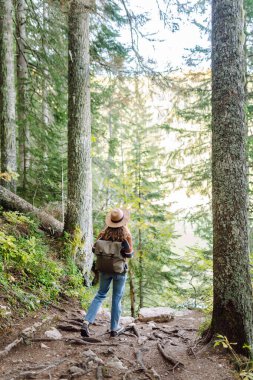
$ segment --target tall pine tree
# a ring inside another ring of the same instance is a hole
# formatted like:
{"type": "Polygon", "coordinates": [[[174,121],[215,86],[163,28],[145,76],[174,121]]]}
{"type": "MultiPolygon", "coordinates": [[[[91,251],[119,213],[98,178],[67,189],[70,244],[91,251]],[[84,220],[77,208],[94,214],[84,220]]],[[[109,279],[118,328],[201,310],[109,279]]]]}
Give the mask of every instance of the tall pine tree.
{"type": "Polygon", "coordinates": [[[245,62],[244,39],[244,19],[243,0],[213,0],[212,5],[212,186],[213,227],[214,285],[214,299],[212,325],[212,332],[224,335],[232,342],[237,342],[236,350],[243,351],[244,344],[253,345],[252,287],[249,271],[248,222],[248,193],[246,145],[247,131],[245,120],[245,62]]]}

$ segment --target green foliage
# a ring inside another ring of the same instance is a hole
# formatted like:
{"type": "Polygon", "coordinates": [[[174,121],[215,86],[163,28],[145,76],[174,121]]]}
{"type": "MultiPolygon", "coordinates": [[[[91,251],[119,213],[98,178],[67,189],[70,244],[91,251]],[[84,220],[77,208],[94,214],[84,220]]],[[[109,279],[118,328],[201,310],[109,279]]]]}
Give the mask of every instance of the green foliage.
{"type": "Polygon", "coordinates": [[[179,292],[182,298],[182,303],[184,306],[198,308],[206,308],[210,307],[212,300],[212,265],[211,252],[208,250],[204,250],[197,247],[193,247],[186,250],[183,257],[181,258],[179,266],[180,268],[178,275],[178,281],[180,285],[179,292]]]}
{"type": "Polygon", "coordinates": [[[82,233],[80,228],[76,227],[72,235],[69,234],[65,232],[64,235],[65,244],[64,245],[64,256],[68,259],[72,259],[74,263],[75,262],[78,254],[82,249],[84,245],[84,241],[82,239],[82,233]]]}
{"type": "MultiPolygon", "coordinates": [[[[25,286],[27,291],[32,291],[37,288],[44,291],[40,293],[41,298],[40,301],[46,300],[51,298],[55,298],[60,291],[59,280],[62,273],[62,269],[58,263],[47,257],[47,248],[41,238],[32,235],[17,238],[11,235],[7,235],[3,232],[0,232],[0,243],[1,241],[0,253],[1,259],[3,280],[2,284],[4,285],[5,280],[11,279],[11,281],[21,287],[25,286]]],[[[23,293],[21,291],[21,299],[23,293]]]]}
{"type": "Polygon", "coordinates": [[[211,308],[207,308],[203,310],[205,317],[204,321],[200,324],[198,332],[199,337],[200,336],[202,336],[210,329],[212,317],[212,306],[211,304],[211,308]]]}
{"type": "MultiPolygon", "coordinates": [[[[94,181],[94,231],[95,237],[104,226],[104,207],[109,208],[117,206],[123,206],[131,209],[131,222],[129,227],[132,233],[134,245],[135,257],[131,262],[132,271],[134,278],[133,282],[137,299],[136,310],[140,307],[140,298],[142,293],[145,306],[167,304],[172,301],[171,290],[176,288],[174,271],[176,271],[176,255],[172,252],[171,244],[174,237],[174,218],[165,199],[168,183],[167,173],[163,170],[166,158],[161,143],[166,133],[159,126],[153,123],[151,112],[148,105],[149,95],[148,80],[140,78],[114,78],[110,80],[100,80],[99,84],[107,88],[110,95],[106,100],[101,111],[102,117],[97,119],[99,128],[96,132],[96,142],[93,147],[94,155],[93,165],[94,181]]],[[[130,309],[129,299],[125,297],[124,302],[126,311],[130,309]]]]}
{"type": "MultiPolygon", "coordinates": [[[[176,307],[180,306],[203,307],[211,303],[211,253],[212,237],[210,204],[205,205],[184,216],[192,225],[196,234],[208,244],[206,248],[193,247],[177,258],[173,250],[174,224],[181,216],[171,214],[168,193],[186,186],[188,195],[199,194],[209,198],[211,193],[211,145],[210,70],[197,71],[197,64],[210,59],[210,49],[199,45],[189,51],[186,64],[195,69],[182,75],[167,79],[174,97],[168,120],[162,120],[161,125],[154,123],[151,92],[162,93],[148,79],[136,75],[136,70],[132,71],[133,55],[128,47],[122,43],[121,33],[129,23],[128,15],[132,17],[133,46],[139,38],[138,29],[148,21],[148,14],[133,14],[130,8],[128,14],[119,1],[98,2],[97,12],[91,16],[90,35],[92,132],[94,228],[95,237],[104,226],[104,214],[110,207],[127,206],[131,211],[131,229],[134,240],[135,258],[132,262],[137,297],[140,298],[140,287],[144,296],[144,305],[169,304],[176,307]],[[181,143],[166,156],[164,146],[167,133],[181,143]]],[[[32,137],[30,151],[31,159],[26,190],[18,187],[18,193],[37,206],[59,202],[64,206],[66,200],[67,156],[67,19],[57,1],[26,0],[28,10],[26,52],[29,70],[28,96],[29,110],[27,118],[32,137]]],[[[80,231],[76,231],[73,237],[65,235],[61,252],[54,260],[50,260],[50,248],[37,228],[37,222],[18,213],[4,213],[2,217],[6,223],[0,234],[1,250],[1,284],[5,289],[13,288],[19,302],[36,305],[33,295],[43,303],[53,298],[63,291],[70,295],[79,295],[88,302],[90,295],[82,286],[82,276],[75,263],[82,244],[80,231]]],[[[252,93],[252,0],[246,0],[248,67],[248,94],[247,115],[250,132],[253,118],[252,93]]],[[[172,2],[180,12],[199,12],[198,18],[191,20],[203,33],[209,33],[208,16],[205,21],[209,1],[201,0],[192,5],[172,2]]],[[[173,31],[179,27],[179,18],[171,20],[168,14],[159,10],[161,18],[173,31]]],[[[253,154],[253,140],[250,136],[248,148],[251,167],[253,154]]],[[[138,73],[143,59],[139,57],[138,73]]],[[[250,180],[250,196],[252,193],[252,184],[250,180]]]]}
{"type": "Polygon", "coordinates": [[[38,223],[39,223],[35,216],[31,216],[29,217],[16,211],[11,211],[13,212],[2,212],[2,215],[7,222],[11,225],[15,227],[18,232],[19,228],[24,234],[25,230],[28,233],[37,233],[38,227],[38,223]]]}
{"type": "Polygon", "coordinates": [[[25,223],[25,224],[33,227],[37,227],[34,221],[35,220],[32,220],[28,217],[16,211],[17,212],[3,212],[2,214],[9,223],[14,224],[21,224],[25,223]]]}
{"type": "MultiPolygon", "coordinates": [[[[222,346],[225,349],[227,349],[231,356],[232,360],[239,375],[239,378],[245,380],[252,380],[253,378],[253,362],[252,360],[248,360],[244,357],[241,356],[237,354],[233,348],[233,346],[237,344],[238,343],[233,343],[228,341],[227,337],[219,334],[218,333],[216,339],[214,343],[214,347],[222,346]]],[[[249,351],[249,356],[252,357],[252,348],[245,344],[243,348],[244,348],[249,351]]]]}
{"type": "MultiPolygon", "coordinates": [[[[28,123],[31,135],[31,145],[29,149],[32,164],[27,173],[27,187],[22,189],[22,183],[18,188],[18,193],[26,199],[39,206],[49,202],[65,202],[67,171],[67,72],[68,49],[67,18],[58,2],[39,0],[35,2],[31,0],[27,0],[27,18],[26,27],[27,31],[26,52],[26,58],[28,62],[29,80],[28,87],[28,100],[29,108],[26,122],[28,123]]],[[[122,15],[122,9],[115,1],[99,3],[96,11],[91,17],[90,32],[91,75],[103,72],[122,69],[127,58],[129,49],[120,42],[119,28],[124,26],[126,22],[126,16],[122,15]]],[[[100,87],[101,92],[98,97],[96,84],[91,79],[91,95],[92,113],[95,120],[98,113],[100,105],[108,95],[108,89],[100,87]]]]}
{"type": "MultiPolygon", "coordinates": [[[[7,295],[7,303],[19,313],[21,314],[28,310],[34,310],[43,305],[57,299],[60,294],[64,293],[69,296],[73,296],[83,300],[83,304],[85,307],[90,299],[89,293],[84,287],[82,274],[75,264],[73,257],[73,249],[78,243],[78,234],[74,241],[70,254],[63,257],[53,255],[54,250],[50,241],[45,238],[44,234],[37,232],[37,222],[29,217],[17,212],[3,212],[2,217],[0,220],[3,228],[0,232],[0,291],[7,295]]],[[[66,237],[65,249],[70,246],[70,238],[66,237]]],[[[62,249],[64,249],[64,240],[62,243],[62,249]]]]}
{"type": "Polygon", "coordinates": [[[83,282],[83,276],[81,272],[76,265],[73,258],[68,257],[65,262],[64,275],[64,292],[67,296],[71,297],[75,297],[79,299],[83,308],[87,309],[94,295],[95,290],[91,288],[84,287],[83,282]]]}

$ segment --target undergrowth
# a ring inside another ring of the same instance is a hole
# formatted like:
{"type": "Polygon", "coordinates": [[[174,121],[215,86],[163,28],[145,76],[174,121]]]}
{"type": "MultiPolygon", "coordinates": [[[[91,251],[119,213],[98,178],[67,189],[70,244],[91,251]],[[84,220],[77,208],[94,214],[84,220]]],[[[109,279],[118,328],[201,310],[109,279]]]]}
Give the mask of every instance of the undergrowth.
{"type": "Polygon", "coordinates": [[[27,216],[17,212],[5,212],[0,209],[0,318],[5,319],[9,318],[10,314],[24,315],[27,311],[35,310],[44,305],[46,305],[63,295],[79,298],[84,308],[90,300],[91,296],[89,291],[83,285],[83,277],[81,272],[74,263],[73,250],[72,244],[77,245],[75,240],[74,244],[68,235],[56,240],[46,236],[38,227],[38,222],[33,216],[27,216]]]}
{"type": "Polygon", "coordinates": [[[237,372],[238,372],[239,378],[243,380],[253,380],[253,366],[252,353],[252,349],[250,346],[246,345],[245,344],[243,348],[248,351],[250,359],[244,356],[237,354],[233,347],[236,343],[229,342],[229,341],[226,336],[221,335],[217,333],[216,341],[215,339],[214,347],[221,346],[225,349],[227,349],[231,357],[233,363],[237,372]]]}

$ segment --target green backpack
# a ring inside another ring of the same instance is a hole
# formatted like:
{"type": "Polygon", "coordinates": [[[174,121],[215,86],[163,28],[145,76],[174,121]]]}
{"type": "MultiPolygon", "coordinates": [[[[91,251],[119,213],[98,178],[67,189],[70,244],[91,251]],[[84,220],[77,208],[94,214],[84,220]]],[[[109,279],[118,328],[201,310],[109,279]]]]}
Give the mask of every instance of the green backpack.
{"type": "Polygon", "coordinates": [[[99,272],[112,273],[123,273],[125,270],[125,264],[126,262],[121,253],[122,246],[122,242],[117,242],[102,240],[97,240],[94,245],[95,250],[95,254],[97,258],[96,263],[96,268],[99,272]]]}

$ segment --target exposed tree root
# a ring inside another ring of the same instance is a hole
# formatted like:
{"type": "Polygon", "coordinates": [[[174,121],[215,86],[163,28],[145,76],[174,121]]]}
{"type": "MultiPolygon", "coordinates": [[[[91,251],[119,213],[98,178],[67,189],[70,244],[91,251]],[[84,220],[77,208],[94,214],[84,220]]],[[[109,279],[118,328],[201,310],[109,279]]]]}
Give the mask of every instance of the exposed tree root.
{"type": "Polygon", "coordinates": [[[196,359],[196,354],[200,353],[201,352],[206,349],[210,348],[212,344],[213,338],[213,333],[210,327],[204,331],[201,337],[196,340],[194,346],[189,347],[187,350],[188,355],[194,355],[196,359]]]}
{"type": "Polygon", "coordinates": [[[134,325],[129,325],[125,327],[121,330],[123,331],[120,331],[118,335],[125,334],[127,332],[131,332],[132,330],[132,332],[131,336],[135,336],[140,337],[140,334],[136,326],[134,325]]]}
{"type": "Polygon", "coordinates": [[[23,337],[19,338],[18,338],[4,348],[4,350],[0,351],[0,358],[1,358],[7,355],[13,348],[18,346],[22,341],[23,343],[23,337]]]}
{"type": "Polygon", "coordinates": [[[52,317],[48,317],[40,322],[36,322],[35,324],[30,327],[25,329],[20,333],[20,337],[15,340],[9,344],[1,351],[0,352],[0,358],[2,358],[6,356],[13,348],[18,346],[21,343],[23,343],[30,339],[36,330],[44,324],[48,322],[54,318],[52,317]]]}
{"type": "Polygon", "coordinates": [[[52,363],[38,366],[25,370],[17,374],[11,376],[13,377],[10,378],[15,379],[30,379],[36,377],[40,374],[44,372],[54,368],[66,361],[69,359],[64,358],[52,363]]]}
{"type": "MultiPolygon", "coordinates": [[[[80,338],[70,337],[66,337],[58,339],[57,340],[52,338],[46,338],[42,337],[44,338],[34,338],[30,339],[30,342],[54,342],[61,341],[69,343],[84,345],[91,344],[95,344],[100,343],[98,344],[103,344],[101,340],[99,339],[94,338],[90,337],[80,338]]],[[[107,344],[110,345],[114,345],[112,344],[107,344]]]]}
{"type": "Polygon", "coordinates": [[[142,351],[141,350],[137,350],[135,354],[136,354],[137,363],[139,364],[142,369],[146,369],[146,366],[144,364],[142,355],[142,351]]]}
{"type": "MultiPolygon", "coordinates": [[[[111,347],[115,346],[115,347],[119,345],[119,343],[103,343],[101,340],[93,338],[89,338],[93,340],[91,340],[87,341],[83,339],[85,338],[77,338],[69,337],[64,339],[65,342],[73,344],[88,345],[94,345],[94,346],[98,344],[100,348],[100,346],[107,346],[111,347]]],[[[122,345],[122,343],[126,343],[129,344],[126,342],[120,342],[122,345]]],[[[87,339],[86,337],[85,339],[87,339]]]]}
{"type": "Polygon", "coordinates": [[[77,319],[68,319],[70,320],[61,319],[60,322],[68,323],[72,323],[70,324],[78,326],[83,326],[83,322],[77,319]]]}
{"type": "Polygon", "coordinates": [[[174,371],[176,367],[184,367],[184,364],[179,361],[171,356],[168,355],[164,350],[161,344],[159,342],[157,345],[158,349],[162,356],[169,364],[173,366],[172,370],[174,371]]]}
{"type": "Polygon", "coordinates": [[[163,339],[164,338],[160,333],[155,331],[153,334],[154,337],[158,339],[163,339]]]}
{"type": "Polygon", "coordinates": [[[31,338],[30,341],[31,343],[36,342],[55,342],[65,340],[61,338],[62,339],[45,338],[47,337],[43,338],[45,337],[41,338],[31,338]]]}
{"type": "MultiPolygon", "coordinates": [[[[122,380],[128,380],[130,375],[136,373],[140,372],[145,374],[145,376],[151,380],[160,380],[160,377],[156,371],[152,368],[148,369],[145,365],[143,361],[142,352],[142,350],[137,350],[139,351],[135,351],[136,359],[137,360],[137,364],[134,368],[127,371],[123,376],[122,380]]],[[[131,363],[132,365],[134,364],[132,363],[131,363]]]]}
{"type": "Polygon", "coordinates": [[[65,314],[66,310],[65,309],[60,307],[56,305],[51,303],[50,306],[61,312],[64,312],[65,314]]]}
{"type": "Polygon", "coordinates": [[[143,372],[143,369],[139,368],[135,368],[137,369],[132,369],[127,371],[123,376],[123,379],[121,380],[128,380],[128,376],[135,373],[142,372],[143,372]]]}
{"type": "Polygon", "coordinates": [[[140,335],[139,331],[135,325],[132,326],[132,327],[134,334],[138,337],[140,337],[140,335]]]}
{"type": "Polygon", "coordinates": [[[70,325],[59,324],[58,326],[57,324],[57,329],[64,331],[75,332],[80,332],[81,328],[77,326],[75,326],[68,324],[70,325]]]}
{"type": "Polygon", "coordinates": [[[102,340],[100,339],[95,338],[91,337],[82,337],[82,341],[83,340],[90,343],[102,343],[102,340]]]}
{"type": "Polygon", "coordinates": [[[202,334],[201,339],[200,337],[199,342],[204,345],[205,344],[209,343],[212,339],[214,334],[213,333],[213,329],[210,327],[206,329],[202,334]]]}
{"type": "Polygon", "coordinates": [[[102,366],[99,365],[97,368],[96,373],[96,379],[99,380],[104,380],[103,372],[102,370],[102,366]]]}

